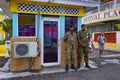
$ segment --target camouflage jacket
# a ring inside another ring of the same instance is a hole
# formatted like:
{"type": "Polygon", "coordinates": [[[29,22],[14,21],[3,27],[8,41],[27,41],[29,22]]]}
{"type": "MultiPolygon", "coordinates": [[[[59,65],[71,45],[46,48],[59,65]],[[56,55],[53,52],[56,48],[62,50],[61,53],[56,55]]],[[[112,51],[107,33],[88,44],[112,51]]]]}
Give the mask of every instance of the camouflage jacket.
{"type": "Polygon", "coordinates": [[[72,46],[75,47],[75,44],[77,40],[77,35],[74,31],[72,34],[69,32],[67,32],[64,37],[64,41],[66,42],[67,47],[70,46],[68,47],[72,46]]]}
{"type": "MultiPolygon", "coordinates": [[[[80,41],[84,44],[87,44],[88,42],[88,36],[89,32],[87,31],[82,31],[82,30],[78,32],[78,37],[80,41]]],[[[80,42],[78,45],[81,46],[80,42]]]]}

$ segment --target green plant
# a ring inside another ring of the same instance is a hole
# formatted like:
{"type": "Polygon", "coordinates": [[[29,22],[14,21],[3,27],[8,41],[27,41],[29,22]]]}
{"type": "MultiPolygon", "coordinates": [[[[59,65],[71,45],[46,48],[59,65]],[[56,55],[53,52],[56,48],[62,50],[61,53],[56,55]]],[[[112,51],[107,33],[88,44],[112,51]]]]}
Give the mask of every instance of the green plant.
{"type": "Polygon", "coordinates": [[[6,40],[0,40],[0,45],[4,45],[6,40]]]}
{"type": "Polygon", "coordinates": [[[12,32],[12,19],[7,19],[9,18],[3,20],[5,21],[1,22],[0,21],[0,25],[2,26],[2,28],[5,32],[6,33],[10,34],[11,36],[12,32]]]}

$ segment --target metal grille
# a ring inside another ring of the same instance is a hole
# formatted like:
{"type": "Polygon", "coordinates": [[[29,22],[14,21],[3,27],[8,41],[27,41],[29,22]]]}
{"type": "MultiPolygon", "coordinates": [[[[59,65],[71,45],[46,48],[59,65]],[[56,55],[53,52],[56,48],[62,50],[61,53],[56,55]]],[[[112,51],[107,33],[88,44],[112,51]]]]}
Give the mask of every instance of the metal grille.
{"type": "Polygon", "coordinates": [[[65,7],[53,6],[52,9],[53,13],[66,14],[78,14],[79,12],[78,8],[65,7]]]}
{"type": "Polygon", "coordinates": [[[50,7],[48,6],[42,6],[30,4],[18,3],[18,10],[21,11],[34,12],[50,12],[50,7]]]}
{"type": "Polygon", "coordinates": [[[18,11],[22,11],[31,12],[38,12],[47,13],[51,13],[50,11],[50,7],[52,9],[52,13],[58,14],[78,14],[79,12],[79,8],[63,7],[57,6],[42,5],[30,4],[28,4],[22,3],[18,3],[18,11]]]}
{"type": "Polygon", "coordinates": [[[28,47],[29,45],[24,44],[20,44],[16,46],[16,50],[15,48],[17,54],[21,56],[23,56],[27,54],[28,52],[28,47]]]}

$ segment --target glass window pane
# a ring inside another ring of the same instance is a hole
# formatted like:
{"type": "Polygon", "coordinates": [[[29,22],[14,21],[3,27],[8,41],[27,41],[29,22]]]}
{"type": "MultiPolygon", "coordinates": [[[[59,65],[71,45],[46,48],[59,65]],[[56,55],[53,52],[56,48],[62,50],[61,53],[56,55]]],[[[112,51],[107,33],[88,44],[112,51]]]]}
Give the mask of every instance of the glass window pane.
{"type": "Polygon", "coordinates": [[[28,37],[30,36],[31,37],[35,36],[36,31],[35,22],[35,15],[29,14],[19,14],[18,17],[18,36],[23,37],[25,36],[28,37]]]}
{"type": "Polygon", "coordinates": [[[77,17],[65,17],[65,33],[68,32],[70,27],[73,26],[75,31],[77,32],[77,26],[78,22],[77,21],[77,17]]]}
{"type": "Polygon", "coordinates": [[[116,23],[114,27],[115,32],[116,31],[120,31],[120,24],[118,23],[116,23]]]}
{"type": "Polygon", "coordinates": [[[44,35],[44,63],[57,62],[58,62],[58,50],[57,45],[58,41],[57,43],[58,39],[58,21],[43,21],[44,35]]]}

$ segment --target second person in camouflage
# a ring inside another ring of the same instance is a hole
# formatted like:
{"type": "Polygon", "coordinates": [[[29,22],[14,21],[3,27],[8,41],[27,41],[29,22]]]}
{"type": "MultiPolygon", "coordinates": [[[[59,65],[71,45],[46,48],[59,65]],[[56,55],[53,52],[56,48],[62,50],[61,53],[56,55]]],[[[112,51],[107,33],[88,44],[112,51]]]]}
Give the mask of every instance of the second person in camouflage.
{"type": "Polygon", "coordinates": [[[78,64],[77,69],[81,68],[80,67],[80,64],[82,60],[82,56],[84,53],[85,67],[92,69],[91,68],[88,64],[88,60],[89,46],[89,39],[88,38],[89,32],[88,32],[85,24],[82,24],[81,26],[82,30],[78,32],[78,64]]]}

